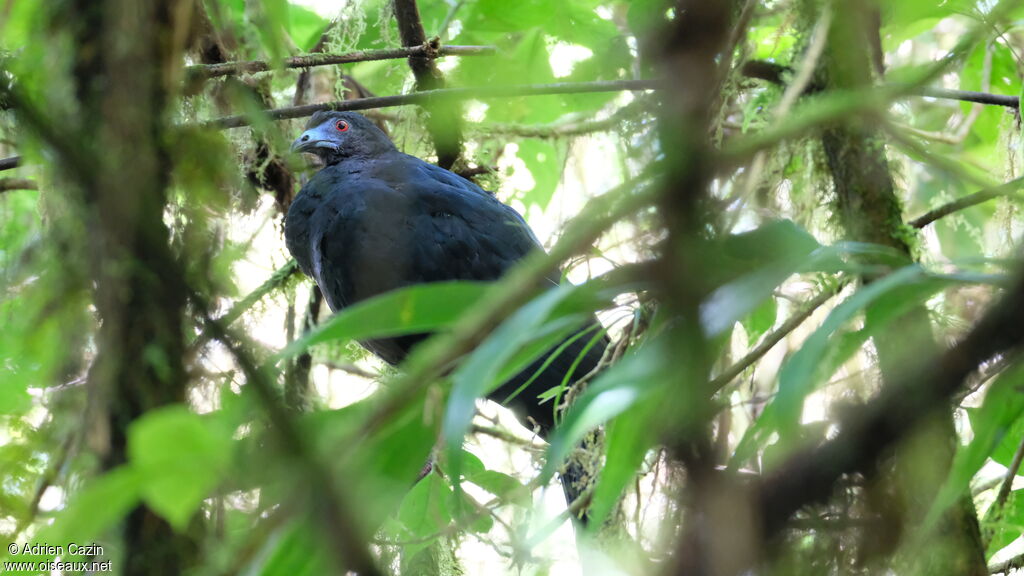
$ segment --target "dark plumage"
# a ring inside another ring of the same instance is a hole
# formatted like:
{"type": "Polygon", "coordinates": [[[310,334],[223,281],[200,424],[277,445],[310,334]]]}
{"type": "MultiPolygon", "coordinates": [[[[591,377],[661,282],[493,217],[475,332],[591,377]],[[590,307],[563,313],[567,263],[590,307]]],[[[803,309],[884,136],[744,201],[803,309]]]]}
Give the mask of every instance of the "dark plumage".
{"type": "MultiPolygon", "coordinates": [[[[293,143],[293,150],[316,153],[326,164],[303,188],[288,211],[285,229],[287,246],[304,272],[314,278],[334,312],[390,290],[422,283],[457,280],[496,281],[522,258],[541,247],[521,215],[473,183],[439,167],[398,151],[386,135],[364,116],[348,112],[319,112],[311,118],[304,133],[293,143]]],[[[553,408],[539,403],[536,396],[558,385],[591,338],[583,336],[570,345],[542,374],[513,401],[511,406],[521,417],[526,415],[546,433],[553,424],[553,408]]],[[[364,346],[390,364],[398,364],[426,334],[361,342],[364,346]]],[[[606,346],[603,339],[586,353],[574,372],[574,380],[595,368],[606,346]]],[[[490,396],[500,402],[529,378],[543,362],[544,357],[490,396]]]]}

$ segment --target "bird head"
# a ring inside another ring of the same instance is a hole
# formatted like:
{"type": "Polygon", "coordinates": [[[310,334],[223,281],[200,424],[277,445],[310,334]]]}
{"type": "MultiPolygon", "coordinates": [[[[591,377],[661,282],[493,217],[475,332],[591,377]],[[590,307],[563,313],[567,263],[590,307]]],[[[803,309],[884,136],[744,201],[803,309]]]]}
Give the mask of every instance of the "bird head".
{"type": "Polygon", "coordinates": [[[290,149],[294,152],[309,152],[317,155],[328,165],[335,164],[347,158],[356,157],[370,157],[396,150],[395,146],[379,128],[363,115],[352,112],[321,111],[314,114],[307,123],[305,131],[293,143],[290,149]]]}

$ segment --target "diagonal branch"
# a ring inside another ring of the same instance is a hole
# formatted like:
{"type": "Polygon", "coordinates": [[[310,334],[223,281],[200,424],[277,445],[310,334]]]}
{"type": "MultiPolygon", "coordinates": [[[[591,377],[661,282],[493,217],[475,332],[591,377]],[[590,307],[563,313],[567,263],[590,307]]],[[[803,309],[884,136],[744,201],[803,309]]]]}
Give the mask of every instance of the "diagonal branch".
{"type": "Polygon", "coordinates": [[[938,207],[907,223],[912,227],[920,229],[946,216],[995,198],[1015,195],[1024,185],[1024,176],[997,187],[976,192],[938,207]]]}
{"type": "Polygon", "coordinates": [[[825,290],[813,298],[802,308],[766,337],[742,358],[725,369],[711,381],[710,386],[715,393],[720,390],[766,354],[783,339],[806,321],[815,311],[840,292],[849,279],[841,279],[837,286],[825,290]]]}
{"type": "Polygon", "coordinates": [[[1018,280],[998,304],[992,307],[965,338],[940,356],[921,363],[888,386],[872,401],[853,411],[839,421],[840,434],[833,440],[795,455],[760,484],[759,505],[765,537],[771,538],[780,532],[794,513],[804,505],[825,500],[831,495],[834,484],[842,475],[870,470],[876,461],[901,438],[938,410],[947,409],[949,399],[982,363],[998,355],[1009,355],[1020,349],[1024,343],[1024,280],[1018,280]]]}

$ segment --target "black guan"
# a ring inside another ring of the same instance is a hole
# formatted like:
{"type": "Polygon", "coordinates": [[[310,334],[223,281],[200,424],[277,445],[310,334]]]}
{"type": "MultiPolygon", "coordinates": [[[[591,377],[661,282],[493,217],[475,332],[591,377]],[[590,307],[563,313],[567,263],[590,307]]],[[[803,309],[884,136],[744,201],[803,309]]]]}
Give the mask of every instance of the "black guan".
{"type": "MultiPolygon", "coordinates": [[[[316,112],[291,149],[318,155],[325,164],[298,193],[287,214],[285,226],[286,245],[304,273],[314,278],[331,309],[336,312],[361,301],[395,289],[425,283],[460,280],[495,281],[526,256],[543,248],[521,215],[472,182],[449,171],[399,151],[378,127],[359,113],[316,112]]],[[[608,342],[603,335],[593,345],[590,333],[571,341],[527,387],[507,404],[524,424],[546,435],[555,424],[552,403],[541,403],[537,396],[561,384],[571,369],[570,383],[597,368],[608,342]]],[[[422,334],[362,341],[361,345],[393,366],[399,364],[416,344],[430,335],[422,334]]],[[[558,346],[493,392],[490,399],[500,402],[529,380],[558,346]]],[[[580,480],[567,478],[581,473],[571,471],[562,476],[568,498],[579,493],[568,485],[580,480]]],[[[556,286],[561,278],[552,275],[547,281],[556,286]]]]}

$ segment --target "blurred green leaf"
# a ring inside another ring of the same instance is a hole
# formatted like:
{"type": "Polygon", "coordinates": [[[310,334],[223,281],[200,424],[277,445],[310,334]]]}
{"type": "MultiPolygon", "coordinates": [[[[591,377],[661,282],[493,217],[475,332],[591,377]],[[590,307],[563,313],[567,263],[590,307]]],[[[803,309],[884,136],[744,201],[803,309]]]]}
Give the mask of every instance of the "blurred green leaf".
{"type": "MultiPolygon", "coordinates": [[[[658,407],[658,395],[652,395],[643,399],[609,422],[605,431],[605,440],[606,452],[605,461],[599,472],[592,499],[588,529],[593,531],[599,530],[619,502],[623,491],[635,477],[647,453],[657,442],[656,429],[650,425],[656,416],[658,407]]],[[[641,373],[634,376],[638,383],[645,376],[641,373]]]]}
{"type": "Polygon", "coordinates": [[[971,423],[975,438],[965,447],[958,447],[952,467],[923,524],[924,533],[929,533],[943,515],[969,487],[971,479],[1003,440],[1014,424],[1024,413],[1024,365],[1011,368],[997,378],[988,389],[982,406],[971,414],[971,423]]]}
{"type": "Polygon", "coordinates": [[[311,10],[295,4],[290,4],[287,9],[288,17],[287,33],[301,51],[306,52],[312,49],[328,26],[329,21],[311,10]]]}
{"type": "MultiPolygon", "coordinates": [[[[661,386],[660,376],[666,367],[666,351],[659,339],[628,354],[597,377],[575,401],[549,439],[550,446],[542,478],[549,478],[558,468],[571,451],[584,437],[586,433],[651,398],[656,396],[661,386]]],[[[635,453],[629,451],[630,446],[634,448],[641,443],[637,438],[626,438],[624,448],[626,453],[624,464],[628,465],[630,453],[635,459],[635,453]]],[[[617,470],[608,490],[614,488],[614,482],[621,481],[622,471],[617,470]]]]}
{"type": "Polygon", "coordinates": [[[250,572],[264,576],[313,576],[329,573],[330,562],[325,553],[324,540],[325,536],[308,523],[295,522],[278,529],[264,543],[262,552],[257,558],[254,566],[250,566],[250,572]]]}
{"type": "Polygon", "coordinates": [[[202,502],[220,481],[229,466],[232,444],[230,431],[218,426],[214,420],[192,413],[184,406],[176,405],[149,412],[130,426],[128,451],[131,465],[138,475],[142,497],[152,509],[165,518],[179,531],[184,530],[202,502]]]}
{"type": "Polygon", "coordinates": [[[492,285],[484,283],[458,282],[447,282],[412,286],[384,294],[346,308],[306,335],[296,340],[279,354],[279,358],[288,358],[298,355],[313,345],[334,340],[359,340],[429,332],[443,328],[459,317],[461,313],[485,295],[492,285]]]}
{"type": "Polygon", "coordinates": [[[747,335],[748,345],[752,346],[758,342],[762,336],[774,326],[777,318],[778,306],[775,297],[769,297],[759,306],[742,322],[747,335]]]}
{"type": "Polygon", "coordinates": [[[440,537],[452,520],[452,504],[453,492],[441,476],[431,473],[419,481],[409,492],[403,501],[398,513],[398,518],[406,532],[406,540],[417,540],[418,542],[406,544],[403,552],[408,555],[412,555],[430,545],[433,537],[440,537]]]}
{"type": "Polygon", "coordinates": [[[38,535],[38,542],[88,542],[96,540],[123,520],[139,501],[142,484],[142,480],[136,470],[127,465],[114,469],[88,482],[73,495],[69,504],[52,524],[44,528],[38,535]]]}

